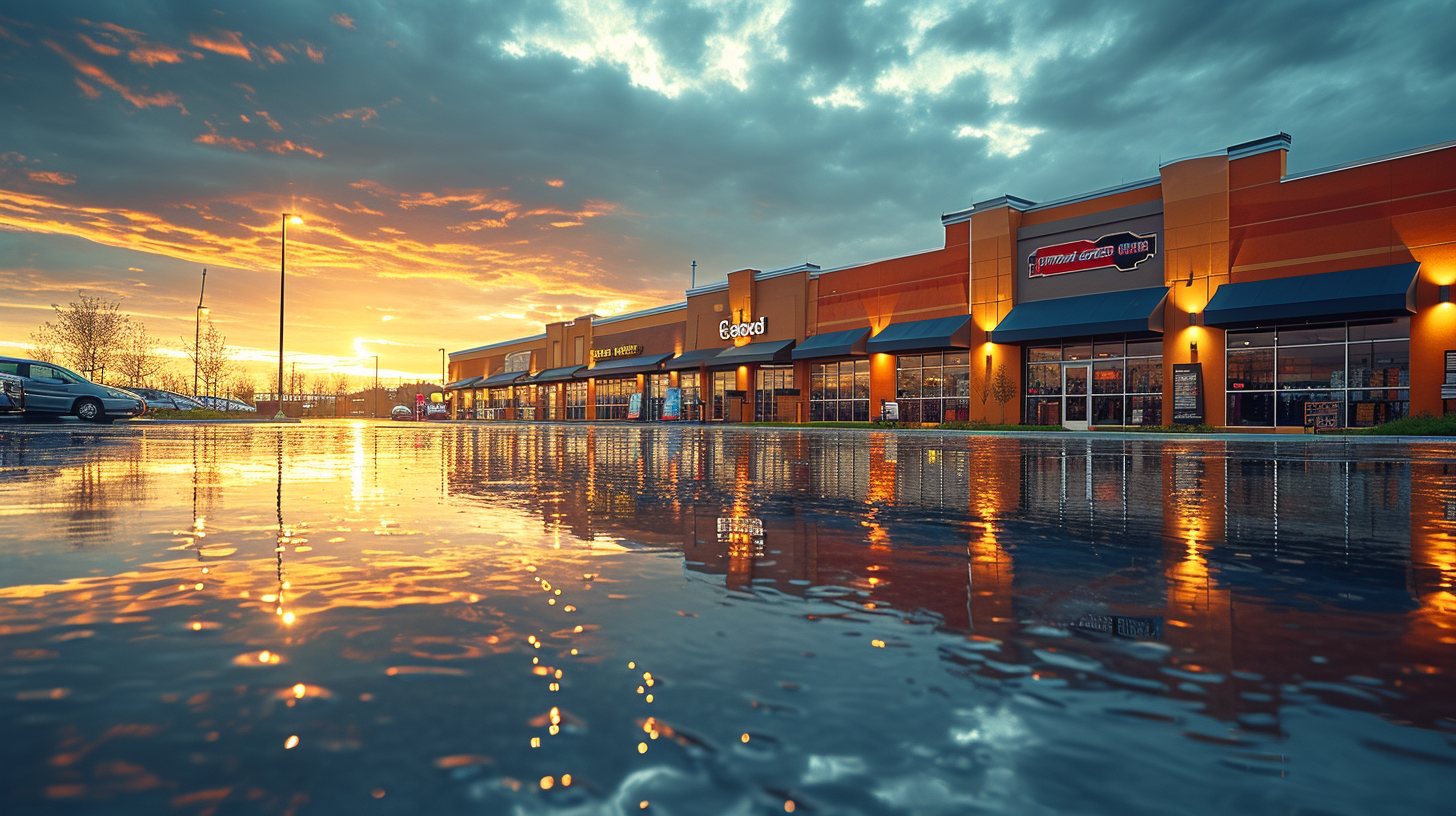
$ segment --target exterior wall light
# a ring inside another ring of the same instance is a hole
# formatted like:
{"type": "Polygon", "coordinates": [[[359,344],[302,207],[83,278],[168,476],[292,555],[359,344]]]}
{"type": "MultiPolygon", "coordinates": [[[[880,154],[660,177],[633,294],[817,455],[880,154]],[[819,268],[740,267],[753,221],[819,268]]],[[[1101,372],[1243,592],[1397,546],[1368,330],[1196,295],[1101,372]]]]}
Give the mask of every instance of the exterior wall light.
{"type": "Polygon", "coordinates": [[[1188,314],[1188,326],[1194,326],[1198,325],[1197,320],[1198,313],[1195,311],[1190,311],[1188,314]]]}
{"type": "Polygon", "coordinates": [[[1438,301],[1441,303],[1447,303],[1451,302],[1450,295],[1451,285],[1447,284],[1438,286],[1438,301]]]}
{"type": "Polygon", "coordinates": [[[1190,349],[1190,352],[1197,352],[1198,348],[1198,340],[1192,340],[1189,345],[1190,349]]]}

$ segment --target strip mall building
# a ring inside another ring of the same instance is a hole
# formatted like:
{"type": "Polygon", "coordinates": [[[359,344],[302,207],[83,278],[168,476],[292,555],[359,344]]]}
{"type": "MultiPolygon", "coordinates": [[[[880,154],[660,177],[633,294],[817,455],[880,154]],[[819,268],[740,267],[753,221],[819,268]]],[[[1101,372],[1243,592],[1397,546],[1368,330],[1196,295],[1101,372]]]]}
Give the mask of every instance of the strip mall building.
{"type": "Polygon", "coordinates": [[[1456,410],[1456,309],[1449,292],[1456,279],[1456,141],[1295,175],[1285,173],[1290,136],[1281,134],[1163,165],[1153,178],[1043,204],[1006,195],[942,217],[944,246],[926,252],[831,270],[809,264],[771,271],[745,269],[729,273],[726,281],[689,290],[681,303],[610,317],[586,316],[546,325],[542,334],[452,353],[448,391],[456,418],[510,420],[702,419],[708,421],[866,421],[896,414],[906,422],[975,421],[1060,425],[1076,428],[1193,423],[1301,431],[1305,425],[1366,426],[1413,414],[1456,410]]]}

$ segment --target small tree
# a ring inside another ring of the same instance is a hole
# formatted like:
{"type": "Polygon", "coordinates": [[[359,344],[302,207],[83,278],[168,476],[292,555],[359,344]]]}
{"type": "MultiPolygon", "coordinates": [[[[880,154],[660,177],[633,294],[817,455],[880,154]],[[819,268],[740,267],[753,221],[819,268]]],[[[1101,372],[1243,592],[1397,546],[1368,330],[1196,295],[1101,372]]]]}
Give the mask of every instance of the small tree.
{"type": "Polygon", "coordinates": [[[64,307],[55,305],[56,321],[44,324],[32,334],[32,348],[52,355],[52,361],[56,359],[93,379],[103,376],[105,371],[112,362],[128,328],[129,318],[120,311],[120,301],[112,301],[99,296],[93,297],[78,292],[79,301],[72,301],[64,307]]]}
{"type": "Polygon", "coordinates": [[[994,379],[991,384],[991,396],[1000,406],[1000,421],[1005,424],[1005,417],[1006,405],[1016,397],[1016,387],[1004,363],[998,366],[994,379]]]}
{"type": "Polygon", "coordinates": [[[227,346],[226,337],[220,334],[213,323],[209,320],[196,343],[186,343],[188,359],[194,363],[203,394],[214,396],[222,389],[232,369],[232,353],[227,346]]]}
{"type": "Polygon", "coordinates": [[[129,320],[120,338],[120,344],[114,352],[114,368],[121,383],[129,387],[157,387],[156,380],[167,365],[167,359],[159,353],[162,347],[161,341],[149,333],[141,321],[129,320]]]}
{"type": "Polygon", "coordinates": [[[240,372],[235,376],[229,389],[231,396],[249,404],[253,404],[256,393],[256,384],[252,377],[240,372]]]}
{"type": "Polygon", "coordinates": [[[969,374],[969,385],[971,394],[979,399],[982,409],[980,413],[985,420],[990,421],[986,408],[987,402],[991,396],[993,379],[989,361],[983,374],[973,368],[969,374]]]}
{"type": "Polygon", "coordinates": [[[61,344],[58,330],[54,324],[46,323],[31,332],[28,353],[32,359],[52,363],[62,363],[61,344]]]}

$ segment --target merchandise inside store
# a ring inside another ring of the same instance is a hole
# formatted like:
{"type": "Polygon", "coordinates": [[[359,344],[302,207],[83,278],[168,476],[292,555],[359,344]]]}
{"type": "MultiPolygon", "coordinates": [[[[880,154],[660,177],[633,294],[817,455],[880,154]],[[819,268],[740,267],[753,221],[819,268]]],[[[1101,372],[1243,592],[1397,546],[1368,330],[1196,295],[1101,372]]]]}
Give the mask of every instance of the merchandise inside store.
{"type": "Polygon", "coordinates": [[[1023,348],[1025,404],[1025,423],[1034,425],[1155,426],[1164,424],[1163,405],[1163,341],[1161,337],[1114,336],[1070,339],[1055,343],[1030,345],[1023,348]]]}

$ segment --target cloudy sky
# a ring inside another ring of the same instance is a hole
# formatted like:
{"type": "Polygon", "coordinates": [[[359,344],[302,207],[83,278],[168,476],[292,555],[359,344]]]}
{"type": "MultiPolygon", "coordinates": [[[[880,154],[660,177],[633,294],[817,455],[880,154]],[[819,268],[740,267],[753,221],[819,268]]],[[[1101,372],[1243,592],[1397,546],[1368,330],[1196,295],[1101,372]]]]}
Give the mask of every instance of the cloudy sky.
{"type": "Polygon", "coordinates": [[[1456,7],[1450,2],[1012,2],[765,0],[719,2],[598,0],[200,3],[195,0],[92,0],[4,5],[0,27],[0,349],[15,352],[54,304],[84,291],[117,297],[163,338],[190,336],[201,268],[208,267],[207,305],[231,344],[261,373],[276,356],[280,212],[297,211],[307,223],[289,231],[288,355],[303,367],[364,371],[378,353],[385,375],[439,377],[439,347],[458,349],[538,332],[540,323],[592,311],[602,315],[680,300],[695,259],[701,284],[743,267],[771,269],[808,261],[831,267],[939,246],[939,215],[1005,192],[1040,201],[1156,175],[1158,162],[1284,131],[1293,134],[1292,172],[1456,138],[1456,7]]]}

